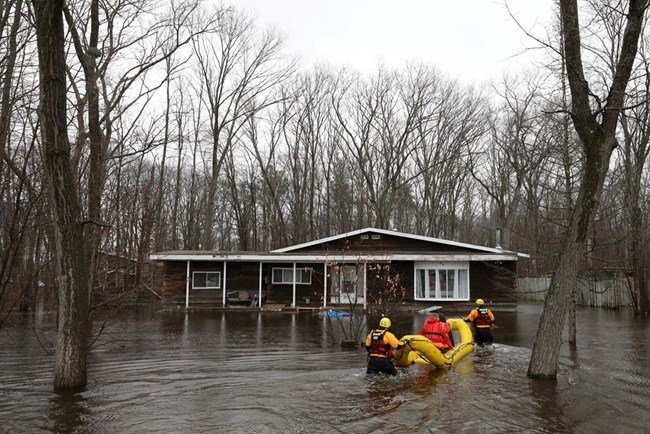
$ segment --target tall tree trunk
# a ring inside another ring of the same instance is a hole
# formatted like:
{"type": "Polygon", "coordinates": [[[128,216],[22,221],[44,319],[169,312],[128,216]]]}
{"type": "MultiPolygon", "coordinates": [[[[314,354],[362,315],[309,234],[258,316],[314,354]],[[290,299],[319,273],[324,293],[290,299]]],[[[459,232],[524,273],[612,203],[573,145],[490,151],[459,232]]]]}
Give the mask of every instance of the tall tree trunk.
{"type": "Polygon", "coordinates": [[[210,170],[210,177],[208,185],[208,194],[204,212],[204,230],[202,246],[201,246],[203,250],[212,250],[215,244],[214,241],[214,230],[216,207],[216,196],[222,159],[219,153],[219,142],[218,131],[213,134],[212,164],[210,170]]]}
{"type": "Polygon", "coordinates": [[[627,22],[619,55],[600,123],[591,108],[590,99],[591,92],[583,70],[577,0],[560,0],[560,7],[568,77],[572,98],[572,117],[575,129],[581,140],[585,156],[585,161],[578,196],[567,233],[567,241],[554,271],[537,332],[527,376],[541,378],[555,378],[562,339],[562,333],[571,294],[574,290],[580,261],[585,250],[587,238],[600,199],[612,152],[617,143],[615,135],[620,111],[625,100],[625,93],[636,54],[648,0],[630,0],[626,14],[627,22]]]}
{"type": "Polygon", "coordinates": [[[11,121],[11,114],[13,102],[11,96],[13,81],[13,77],[17,53],[17,35],[19,30],[22,13],[22,0],[17,0],[15,5],[13,21],[10,32],[8,44],[8,51],[3,56],[6,63],[2,86],[0,109],[0,173],[3,173],[3,166],[5,162],[6,154],[6,145],[8,140],[11,121]]]}
{"type": "Polygon", "coordinates": [[[150,171],[148,180],[143,190],[140,219],[141,223],[139,241],[138,239],[137,260],[134,281],[135,286],[139,287],[142,279],[142,275],[145,264],[146,254],[150,251],[152,234],[156,218],[155,216],[156,198],[150,198],[155,185],[156,170],[154,165],[151,165],[150,171]]]}
{"type": "Polygon", "coordinates": [[[633,187],[629,205],[628,210],[629,228],[631,236],[631,244],[630,253],[633,279],[635,304],[635,313],[641,315],[646,315],[649,313],[648,292],[648,284],[646,275],[648,267],[648,263],[645,257],[643,222],[642,211],[639,205],[640,189],[640,175],[637,182],[633,187]]]}
{"type": "Polygon", "coordinates": [[[165,219],[163,216],[163,198],[165,190],[165,169],[168,144],[170,135],[169,131],[171,103],[170,89],[171,81],[170,77],[171,73],[171,61],[168,57],[166,60],[166,72],[167,76],[166,83],[166,105],[164,121],[164,131],[160,171],[156,201],[154,210],[155,214],[155,224],[154,249],[161,252],[164,244],[163,239],[165,236],[164,229],[167,229],[164,223],[165,219]]]}
{"type": "Polygon", "coordinates": [[[87,380],[88,337],[90,321],[88,281],[89,276],[87,263],[85,259],[84,238],[79,200],[75,186],[70,156],[70,147],[67,134],[66,109],[66,86],[63,11],[64,0],[33,0],[37,39],[40,79],[39,85],[41,98],[39,115],[40,119],[45,172],[48,186],[54,231],[54,250],[59,294],[58,335],[55,362],[54,389],[84,386],[87,380]]]}
{"type": "MultiPolygon", "coordinates": [[[[572,199],[571,166],[572,164],[569,146],[569,120],[568,110],[566,61],[563,41],[561,47],[562,52],[561,67],[562,101],[562,108],[564,112],[562,119],[562,157],[564,172],[565,202],[566,210],[570,213],[573,207],[572,199]]],[[[570,343],[577,344],[576,305],[576,289],[574,288],[571,295],[568,315],[569,331],[569,335],[568,339],[570,343]]],[[[564,38],[563,26],[561,24],[561,38],[564,38]]]]}
{"type": "Polygon", "coordinates": [[[99,0],[91,0],[90,5],[90,32],[87,49],[84,48],[71,12],[64,7],[64,13],[72,38],[76,53],[84,72],[84,80],[88,113],[88,134],[90,150],[89,157],[88,184],[88,219],[90,224],[86,228],[86,241],[84,245],[86,249],[86,258],[90,275],[91,288],[93,287],[95,270],[95,263],[101,242],[101,204],[105,181],[107,144],[100,127],[100,115],[97,64],[96,59],[102,55],[98,48],[99,32],[99,0]]]}
{"type": "Polygon", "coordinates": [[[177,137],[178,141],[177,156],[177,161],[175,179],[175,185],[174,189],[172,218],[171,229],[172,234],[171,249],[179,249],[178,230],[178,214],[181,192],[182,168],[184,149],[184,115],[182,114],[183,102],[183,93],[180,91],[180,101],[178,105],[179,108],[176,119],[177,123],[177,137]]]}

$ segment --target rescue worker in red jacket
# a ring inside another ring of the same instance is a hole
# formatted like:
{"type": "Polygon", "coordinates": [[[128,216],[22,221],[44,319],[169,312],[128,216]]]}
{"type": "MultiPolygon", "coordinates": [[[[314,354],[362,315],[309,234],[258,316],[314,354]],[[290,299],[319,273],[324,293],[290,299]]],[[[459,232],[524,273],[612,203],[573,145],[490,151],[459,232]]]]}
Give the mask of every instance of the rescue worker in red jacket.
{"type": "Polygon", "coordinates": [[[484,301],[481,299],[476,299],[476,307],[464,319],[465,321],[474,323],[475,329],[475,341],[478,345],[491,344],[493,340],[491,328],[495,320],[494,314],[489,309],[484,306],[484,301]]]}
{"type": "Polygon", "coordinates": [[[391,375],[396,375],[396,370],[393,361],[393,354],[392,350],[397,349],[401,349],[405,343],[397,339],[388,329],[391,325],[390,319],[384,316],[379,323],[379,328],[370,332],[367,336],[365,343],[366,348],[368,352],[368,357],[367,374],[385,373],[391,375]]]}
{"type": "Polygon", "coordinates": [[[420,334],[432,341],[439,350],[444,352],[453,347],[450,337],[450,333],[451,329],[448,323],[440,321],[439,315],[433,312],[432,316],[427,319],[421,329],[420,334]]]}

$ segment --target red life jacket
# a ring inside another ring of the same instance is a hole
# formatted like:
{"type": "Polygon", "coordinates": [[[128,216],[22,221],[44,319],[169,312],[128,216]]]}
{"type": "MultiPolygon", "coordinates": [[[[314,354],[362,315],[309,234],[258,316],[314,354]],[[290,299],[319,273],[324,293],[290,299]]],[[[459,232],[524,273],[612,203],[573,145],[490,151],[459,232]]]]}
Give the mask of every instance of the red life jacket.
{"type": "Polygon", "coordinates": [[[452,348],[453,346],[449,334],[448,324],[445,322],[440,322],[437,318],[431,317],[426,321],[421,330],[420,334],[426,337],[435,344],[437,348],[441,349],[452,348]]]}
{"type": "Polygon", "coordinates": [[[369,356],[390,358],[392,357],[392,352],[390,347],[384,340],[384,334],[387,332],[384,330],[373,330],[371,333],[371,340],[369,352],[369,356]]]}
{"type": "Polygon", "coordinates": [[[476,308],[478,315],[474,320],[474,323],[476,327],[489,327],[492,325],[492,321],[488,313],[488,309],[486,308],[476,308]]]}

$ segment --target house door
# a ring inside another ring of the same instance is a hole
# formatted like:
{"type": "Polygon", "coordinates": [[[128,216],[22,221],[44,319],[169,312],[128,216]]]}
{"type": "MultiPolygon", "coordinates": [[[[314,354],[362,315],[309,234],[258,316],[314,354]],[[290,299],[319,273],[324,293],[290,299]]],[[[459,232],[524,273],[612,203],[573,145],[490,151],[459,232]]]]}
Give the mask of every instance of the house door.
{"type": "Polygon", "coordinates": [[[364,266],[360,264],[357,265],[346,264],[332,267],[331,278],[331,303],[344,304],[354,304],[363,303],[365,282],[364,279],[364,266]]]}

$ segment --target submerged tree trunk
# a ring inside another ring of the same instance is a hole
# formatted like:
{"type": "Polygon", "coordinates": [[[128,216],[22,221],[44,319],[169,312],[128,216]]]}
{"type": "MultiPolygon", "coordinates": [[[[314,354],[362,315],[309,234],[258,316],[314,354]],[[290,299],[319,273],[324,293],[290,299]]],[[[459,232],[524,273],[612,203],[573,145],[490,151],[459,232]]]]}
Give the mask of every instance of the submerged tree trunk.
{"type": "Polygon", "coordinates": [[[66,87],[63,12],[64,0],[33,0],[37,37],[40,78],[40,120],[45,173],[48,186],[54,233],[54,251],[59,295],[58,334],[55,363],[54,388],[58,389],[85,386],[87,378],[87,361],[89,318],[88,269],[86,262],[79,200],[75,186],[70,156],[70,147],[67,134],[66,109],[66,87]]]}
{"type": "Polygon", "coordinates": [[[648,263],[645,257],[644,244],[644,238],[642,226],[643,222],[642,212],[638,202],[639,194],[633,200],[636,202],[630,206],[628,211],[631,237],[632,238],[630,251],[633,282],[633,292],[635,303],[635,313],[639,315],[646,315],[650,312],[648,300],[648,284],[646,275],[648,268],[648,263]]]}
{"type": "Polygon", "coordinates": [[[648,0],[629,0],[626,16],[627,22],[607,99],[602,110],[601,121],[592,110],[589,97],[593,94],[585,77],[582,59],[580,29],[577,0],[560,0],[560,6],[567,71],[572,98],[571,114],[576,131],[581,140],[585,157],[585,162],[578,195],[568,228],[566,245],[560,256],[552,278],[537,332],[527,376],[539,378],[555,378],[562,339],[562,333],[571,295],[575,288],[579,264],[586,245],[587,236],[599,203],[612,152],[617,143],[615,135],[619,114],[625,100],[625,92],[634,62],[648,0]]]}
{"type": "MultiPolygon", "coordinates": [[[[555,378],[557,370],[557,363],[562,340],[562,332],[571,298],[575,288],[580,261],[583,255],[589,226],[593,219],[604,181],[607,168],[606,164],[598,163],[600,173],[586,170],[581,183],[581,189],[571,221],[569,229],[569,238],[561,255],[552,277],[536,336],[528,372],[528,376],[543,378],[555,378]]],[[[597,167],[594,162],[586,167],[597,167]]],[[[606,152],[608,161],[611,150],[606,152]]]]}

